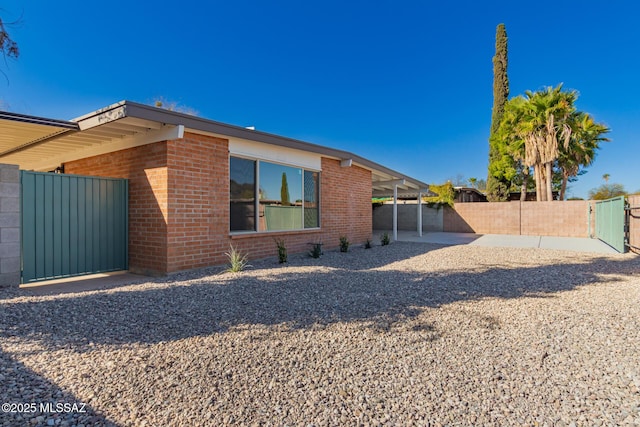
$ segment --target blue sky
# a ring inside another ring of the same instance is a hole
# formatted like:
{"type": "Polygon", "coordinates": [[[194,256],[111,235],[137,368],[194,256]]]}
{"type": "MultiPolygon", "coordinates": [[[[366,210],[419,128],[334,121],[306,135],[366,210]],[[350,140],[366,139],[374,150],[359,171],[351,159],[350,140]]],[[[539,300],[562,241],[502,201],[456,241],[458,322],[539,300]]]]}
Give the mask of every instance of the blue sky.
{"type": "Polygon", "coordinates": [[[492,101],[492,61],[496,25],[505,22],[509,39],[509,77],[512,96],[558,83],[579,91],[578,107],[613,129],[591,169],[570,188],[569,195],[585,197],[589,189],[601,185],[604,172],[629,191],[640,190],[638,127],[640,120],[640,5],[633,1],[562,1],[526,3],[513,1],[250,1],[112,2],[8,0],[1,5],[0,16],[6,21],[23,17],[10,33],[21,49],[20,59],[0,65],[8,79],[0,78],[0,99],[11,111],[67,120],[124,99],[148,104],[160,96],[196,110],[203,117],[351,151],[428,183],[440,183],[457,176],[486,178],[488,141],[492,101]]]}

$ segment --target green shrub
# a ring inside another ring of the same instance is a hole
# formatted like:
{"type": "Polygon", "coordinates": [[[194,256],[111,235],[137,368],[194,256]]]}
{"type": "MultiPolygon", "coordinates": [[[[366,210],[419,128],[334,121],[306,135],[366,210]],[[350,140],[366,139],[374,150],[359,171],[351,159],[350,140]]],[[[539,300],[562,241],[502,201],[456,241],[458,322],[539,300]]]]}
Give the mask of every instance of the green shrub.
{"type": "Polygon", "coordinates": [[[382,234],[380,238],[381,244],[382,246],[389,245],[390,243],[390,238],[388,234],[386,232],[382,234]]]}
{"type": "Polygon", "coordinates": [[[280,263],[286,263],[288,258],[287,250],[286,247],[284,239],[274,239],[276,243],[277,247],[279,264],[280,263]]]}
{"type": "Polygon", "coordinates": [[[340,239],[340,252],[348,252],[348,251],[350,244],[350,243],[347,237],[345,236],[341,236],[340,239]]]}
{"type": "Polygon", "coordinates": [[[369,249],[372,248],[372,244],[370,239],[367,239],[364,246],[365,249],[369,249]]]}
{"type": "Polygon", "coordinates": [[[312,249],[310,250],[309,255],[314,258],[319,258],[322,254],[322,243],[318,242],[317,242],[312,245],[312,249]]]}
{"type": "Polygon", "coordinates": [[[229,268],[225,271],[230,272],[239,272],[243,270],[250,265],[248,265],[248,255],[240,253],[242,252],[232,245],[230,245],[230,251],[225,253],[229,261],[229,268]]]}

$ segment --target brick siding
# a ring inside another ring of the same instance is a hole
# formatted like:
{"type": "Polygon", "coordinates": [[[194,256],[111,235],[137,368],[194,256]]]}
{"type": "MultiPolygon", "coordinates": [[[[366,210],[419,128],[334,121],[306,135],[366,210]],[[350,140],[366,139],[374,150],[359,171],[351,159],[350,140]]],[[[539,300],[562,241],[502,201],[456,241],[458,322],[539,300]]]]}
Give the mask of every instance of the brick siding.
{"type": "Polygon", "coordinates": [[[356,166],[342,168],[338,160],[323,158],[320,187],[321,205],[321,229],[315,230],[238,234],[231,236],[229,232],[229,168],[228,141],[224,139],[187,133],[183,139],[161,142],[65,163],[65,173],[124,178],[129,179],[129,263],[131,271],[149,274],[161,274],[206,266],[225,264],[227,260],[224,254],[232,244],[253,259],[277,256],[275,238],[284,238],[289,254],[310,250],[309,242],[322,241],[325,249],[338,248],[340,236],[346,235],[353,244],[359,244],[371,237],[372,226],[371,205],[371,172],[356,166]]]}
{"type": "Polygon", "coordinates": [[[167,144],[162,142],[128,149],[66,163],[65,173],[129,179],[129,265],[131,271],[149,274],[167,271],[167,219],[169,215],[168,207],[167,166],[167,144]]]}

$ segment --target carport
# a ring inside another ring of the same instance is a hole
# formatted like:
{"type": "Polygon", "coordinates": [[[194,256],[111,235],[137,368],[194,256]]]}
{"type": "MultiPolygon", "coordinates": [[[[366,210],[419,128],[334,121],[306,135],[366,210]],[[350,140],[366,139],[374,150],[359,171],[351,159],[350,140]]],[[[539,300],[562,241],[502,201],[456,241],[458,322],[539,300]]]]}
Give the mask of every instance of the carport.
{"type": "Polygon", "coordinates": [[[392,232],[394,241],[398,240],[398,198],[413,199],[417,199],[417,213],[416,228],[419,236],[422,236],[422,197],[435,195],[429,190],[429,185],[422,182],[414,180],[405,179],[383,180],[376,180],[375,175],[372,184],[372,197],[377,198],[393,198],[392,232]]]}

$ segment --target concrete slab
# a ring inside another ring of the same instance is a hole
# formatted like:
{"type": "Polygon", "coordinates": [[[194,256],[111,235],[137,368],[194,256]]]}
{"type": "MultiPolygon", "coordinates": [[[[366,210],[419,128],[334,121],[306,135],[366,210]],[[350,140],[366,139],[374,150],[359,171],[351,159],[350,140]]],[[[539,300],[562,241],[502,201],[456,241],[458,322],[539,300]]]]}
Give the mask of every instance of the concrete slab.
{"type": "MultiPolygon", "coordinates": [[[[467,233],[424,232],[422,236],[418,235],[417,231],[402,231],[398,230],[398,240],[403,241],[418,242],[439,244],[448,245],[453,245],[468,244],[483,235],[467,233]]],[[[379,241],[379,236],[386,232],[391,238],[393,234],[392,231],[378,230],[373,230],[373,241],[379,241]]]]}
{"type": "Polygon", "coordinates": [[[598,239],[581,238],[559,237],[542,236],[539,248],[566,250],[585,252],[603,253],[616,254],[620,252],[598,239]]]}
{"type": "Polygon", "coordinates": [[[44,295],[48,295],[83,292],[102,289],[109,289],[137,283],[143,283],[149,281],[149,277],[129,273],[125,271],[120,272],[104,273],[53,280],[24,284],[19,287],[32,294],[40,296],[44,295]]]}
{"type": "Polygon", "coordinates": [[[486,234],[469,244],[478,246],[499,247],[537,248],[540,247],[540,236],[505,235],[490,234],[486,234]]]}
{"type": "MultiPolygon", "coordinates": [[[[537,236],[486,234],[486,235],[467,233],[426,232],[420,237],[416,231],[398,231],[398,241],[432,243],[446,245],[461,245],[466,244],[478,246],[497,247],[538,248],[546,249],[567,250],[571,251],[597,253],[614,254],[619,252],[598,239],[582,238],[537,236]]],[[[372,233],[375,241],[382,233],[387,232],[391,237],[392,231],[376,230],[372,233]]]]}

